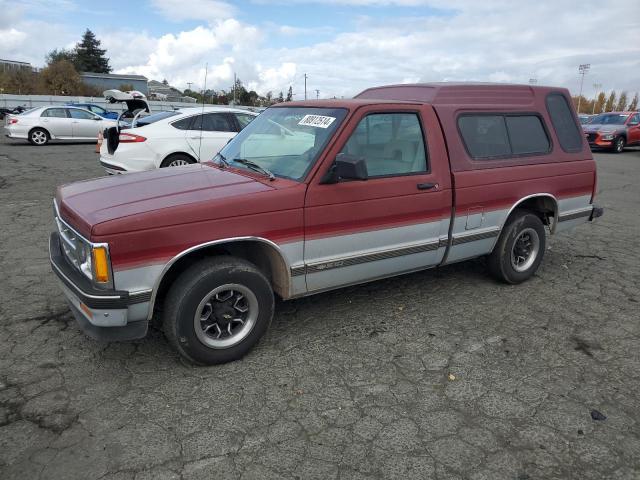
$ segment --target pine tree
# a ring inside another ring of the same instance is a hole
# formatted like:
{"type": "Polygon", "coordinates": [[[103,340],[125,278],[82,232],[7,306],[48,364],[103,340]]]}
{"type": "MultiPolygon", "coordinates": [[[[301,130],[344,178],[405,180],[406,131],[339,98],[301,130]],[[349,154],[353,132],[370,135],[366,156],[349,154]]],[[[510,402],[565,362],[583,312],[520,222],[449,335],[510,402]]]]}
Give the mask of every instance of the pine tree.
{"type": "Polygon", "coordinates": [[[87,29],[83,35],[82,39],[75,47],[75,62],[76,69],[80,72],[108,73],[112,70],[109,64],[109,59],[105,57],[106,50],[100,48],[101,43],[96,37],[94,33],[87,29]]]}
{"type": "Polygon", "coordinates": [[[292,86],[290,86],[288,90],[288,91],[285,102],[286,101],[288,102],[292,101],[292,97],[293,95],[292,90],[292,86]]]}
{"type": "Polygon", "coordinates": [[[606,96],[605,92],[600,92],[597,97],[596,103],[595,104],[594,113],[600,113],[604,111],[604,109],[606,101],[606,96]]]}
{"type": "Polygon", "coordinates": [[[638,93],[636,92],[631,102],[628,107],[630,111],[636,111],[638,108],[638,101],[639,103],[638,93]]]}
{"type": "Polygon", "coordinates": [[[616,99],[616,95],[615,91],[612,91],[607,100],[605,106],[605,111],[608,112],[613,111],[613,110],[615,106],[616,99]]]}
{"type": "Polygon", "coordinates": [[[280,91],[279,95],[276,100],[276,102],[280,103],[284,101],[284,96],[282,91],[280,91]]]}
{"type": "Polygon", "coordinates": [[[616,109],[618,111],[625,111],[627,107],[628,98],[627,97],[627,92],[623,91],[620,96],[617,104],[616,109]]]}

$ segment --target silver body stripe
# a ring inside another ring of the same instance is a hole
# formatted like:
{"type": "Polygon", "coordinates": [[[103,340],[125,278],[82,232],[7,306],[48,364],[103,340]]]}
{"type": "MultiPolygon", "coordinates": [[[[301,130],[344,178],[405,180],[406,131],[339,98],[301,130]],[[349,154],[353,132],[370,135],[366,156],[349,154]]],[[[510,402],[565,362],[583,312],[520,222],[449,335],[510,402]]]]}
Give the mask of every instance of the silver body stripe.
{"type": "MultiPolygon", "coordinates": [[[[150,319],[157,289],[162,277],[168,269],[181,255],[209,245],[235,241],[258,240],[271,245],[278,250],[290,273],[288,298],[399,274],[431,267],[440,264],[448,247],[447,264],[487,254],[491,252],[510,213],[517,204],[513,208],[488,211],[478,207],[456,212],[451,230],[452,237],[449,241],[449,219],[324,238],[276,244],[268,240],[251,237],[221,240],[188,249],[167,262],[114,271],[114,284],[116,289],[129,291],[132,296],[139,295],[142,302],[131,307],[130,318],[140,318],[144,309],[150,319]]],[[[590,194],[557,200],[559,218],[555,223],[555,231],[564,231],[587,221],[592,209],[590,194]]],[[[538,194],[552,198],[550,194],[538,194]]]]}
{"type": "Polygon", "coordinates": [[[392,275],[402,271],[418,269],[436,265],[441,262],[446,246],[440,246],[440,237],[448,231],[449,219],[439,220],[406,226],[387,228],[326,238],[309,240],[305,244],[306,279],[308,291],[320,290],[365,281],[373,278],[392,275]]]}

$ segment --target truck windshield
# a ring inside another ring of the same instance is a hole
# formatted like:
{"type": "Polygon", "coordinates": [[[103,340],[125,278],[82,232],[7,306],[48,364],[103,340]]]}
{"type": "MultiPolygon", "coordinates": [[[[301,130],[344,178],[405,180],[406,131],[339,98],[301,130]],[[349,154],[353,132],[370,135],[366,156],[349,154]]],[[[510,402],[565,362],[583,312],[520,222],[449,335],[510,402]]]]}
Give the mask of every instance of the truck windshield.
{"type": "Polygon", "coordinates": [[[267,109],[248,125],[220,151],[220,155],[213,160],[223,163],[227,162],[234,167],[249,168],[249,162],[255,164],[276,176],[298,181],[304,178],[346,115],[346,109],[295,107],[276,108],[267,109]]]}
{"type": "Polygon", "coordinates": [[[593,118],[589,123],[594,124],[613,124],[620,125],[624,124],[629,115],[627,114],[602,114],[593,118]]]}

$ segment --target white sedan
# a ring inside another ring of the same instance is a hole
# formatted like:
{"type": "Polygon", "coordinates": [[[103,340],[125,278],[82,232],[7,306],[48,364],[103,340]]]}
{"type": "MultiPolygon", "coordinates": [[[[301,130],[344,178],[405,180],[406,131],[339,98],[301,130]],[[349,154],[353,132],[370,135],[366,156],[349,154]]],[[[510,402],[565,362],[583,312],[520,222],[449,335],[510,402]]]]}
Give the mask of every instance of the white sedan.
{"type": "Polygon", "coordinates": [[[47,144],[50,140],[83,141],[95,140],[100,132],[106,128],[116,125],[116,121],[103,118],[85,109],[71,106],[46,106],[31,109],[17,115],[8,115],[5,120],[6,137],[27,140],[33,145],[40,146],[47,144]]]}
{"type": "Polygon", "coordinates": [[[175,111],[158,113],[139,119],[130,127],[110,128],[105,131],[104,138],[100,147],[100,163],[108,174],[120,174],[188,164],[211,160],[223,146],[258,115],[254,112],[239,109],[220,107],[191,107],[175,111]]]}

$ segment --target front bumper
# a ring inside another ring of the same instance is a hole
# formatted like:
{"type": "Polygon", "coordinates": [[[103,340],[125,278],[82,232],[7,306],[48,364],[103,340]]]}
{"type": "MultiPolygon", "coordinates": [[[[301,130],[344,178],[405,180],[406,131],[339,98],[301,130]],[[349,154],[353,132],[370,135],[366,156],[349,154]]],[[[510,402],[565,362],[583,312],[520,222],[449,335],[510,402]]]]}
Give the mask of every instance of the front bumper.
{"type": "Polygon", "coordinates": [[[145,337],[148,326],[147,315],[149,306],[150,292],[134,295],[126,291],[106,291],[95,288],[90,281],[68,263],[64,257],[61,247],[59,234],[55,232],[50,235],[49,245],[51,266],[62,284],[62,289],[77,321],[83,331],[92,338],[109,341],[130,340],[145,337]]]}

